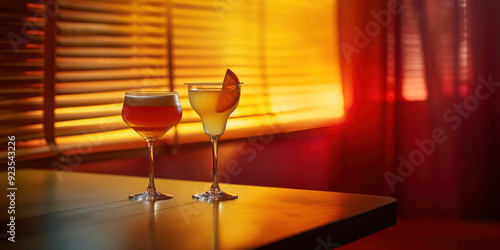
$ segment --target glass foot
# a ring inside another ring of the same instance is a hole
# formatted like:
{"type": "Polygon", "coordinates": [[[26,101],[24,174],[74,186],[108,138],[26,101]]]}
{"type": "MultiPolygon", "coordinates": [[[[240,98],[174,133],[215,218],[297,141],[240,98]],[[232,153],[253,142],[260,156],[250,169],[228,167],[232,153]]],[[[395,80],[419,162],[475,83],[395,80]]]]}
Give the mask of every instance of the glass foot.
{"type": "Polygon", "coordinates": [[[236,199],[239,197],[235,194],[226,193],[222,191],[215,192],[211,191],[208,191],[206,192],[194,195],[192,195],[192,198],[197,199],[203,201],[216,201],[231,200],[236,199]]]}
{"type": "Polygon", "coordinates": [[[145,192],[129,196],[129,200],[140,201],[148,201],[165,200],[172,199],[173,197],[173,195],[168,194],[164,194],[159,192],[155,190],[147,190],[145,192]]]}

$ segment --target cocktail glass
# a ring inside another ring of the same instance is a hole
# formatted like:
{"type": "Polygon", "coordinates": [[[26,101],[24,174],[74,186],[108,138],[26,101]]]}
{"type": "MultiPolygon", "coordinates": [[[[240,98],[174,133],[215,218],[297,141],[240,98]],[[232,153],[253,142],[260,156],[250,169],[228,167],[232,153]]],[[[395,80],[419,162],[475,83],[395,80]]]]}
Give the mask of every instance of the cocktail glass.
{"type": "Polygon", "coordinates": [[[126,92],[122,112],[122,117],[125,122],[147,141],[149,152],[149,181],[148,186],[145,192],[129,196],[129,200],[148,201],[163,200],[173,198],[172,194],[166,194],[156,191],[154,180],[154,148],[156,141],[180,121],[182,116],[182,112],[177,92],[155,91],[134,91],[132,92],[126,92]]]}
{"type": "Polygon", "coordinates": [[[213,178],[210,190],[206,192],[194,195],[192,197],[199,200],[229,200],[236,199],[238,195],[222,192],[219,186],[217,175],[218,149],[218,145],[219,139],[224,132],[226,127],[227,120],[230,115],[236,108],[238,104],[240,95],[240,89],[241,83],[234,84],[233,89],[224,89],[222,83],[187,83],[188,87],[188,92],[190,104],[201,119],[205,133],[209,136],[212,144],[213,162],[213,178]]]}

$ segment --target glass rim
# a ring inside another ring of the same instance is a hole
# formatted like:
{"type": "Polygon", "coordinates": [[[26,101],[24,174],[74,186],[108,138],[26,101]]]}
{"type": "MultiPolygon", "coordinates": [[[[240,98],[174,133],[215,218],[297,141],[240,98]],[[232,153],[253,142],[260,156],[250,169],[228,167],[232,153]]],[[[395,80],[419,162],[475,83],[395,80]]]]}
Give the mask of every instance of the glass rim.
{"type": "MultiPolygon", "coordinates": [[[[221,85],[224,83],[222,82],[204,82],[200,83],[185,83],[182,85],[221,85]]],[[[241,83],[236,83],[239,84],[243,84],[243,82],[239,82],[241,83]]]]}
{"type": "Polygon", "coordinates": [[[148,93],[154,94],[152,95],[149,96],[170,96],[178,95],[178,92],[172,91],[154,91],[140,90],[138,91],[129,91],[125,92],[125,95],[132,96],[134,96],[134,94],[134,93],[138,93],[135,96],[148,96],[150,95],[144,95],[148,93]]]}

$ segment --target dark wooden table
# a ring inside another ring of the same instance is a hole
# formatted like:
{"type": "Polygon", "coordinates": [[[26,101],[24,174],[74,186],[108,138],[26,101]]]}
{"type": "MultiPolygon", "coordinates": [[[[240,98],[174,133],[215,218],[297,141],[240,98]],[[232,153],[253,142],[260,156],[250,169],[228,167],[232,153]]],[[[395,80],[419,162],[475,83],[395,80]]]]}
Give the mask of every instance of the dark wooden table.
{"type": "Polygon", "coordinates": [[[238,200],[213,203],[193,201],[190,195],[208,190],[209,183],[156,178],[157,190],[176,195],[173,200],[152,202],[136,202],[127,200],[129,194],[141,192],[146,188],[148,178],[110,175],[38,170],[21,170],[16,172],[15,209],[16,243],[7,242],[5,225],[9,222],[8,208],[9,204],[7,180],[7,172],[0,172],[1,188],[0,218],[1,222],[0,249],[228,249],[327,249],[342,245],[396,224],[396,200],[390,197],[356,194],[225,184],[220,185],[222,189],[240,195],[238,200]]]}

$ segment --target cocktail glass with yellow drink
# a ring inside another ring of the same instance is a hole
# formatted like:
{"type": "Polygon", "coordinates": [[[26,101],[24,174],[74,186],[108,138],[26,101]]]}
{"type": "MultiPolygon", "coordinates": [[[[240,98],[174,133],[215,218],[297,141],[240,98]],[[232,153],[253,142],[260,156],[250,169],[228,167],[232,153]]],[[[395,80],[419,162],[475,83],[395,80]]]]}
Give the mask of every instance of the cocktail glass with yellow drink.
{"type": "Polygon", "coordinates": [[[217,175],[218,147],[218,143],[219,139],[224,132],[226,127],[227,120],[230,115],[236,108],[238,104],[240,96],[240,90],[241,84],[236,76],[232,71],[228,69],[223,83],[187,83],[189,99],[190,103],[194,110],[201,118],[205,133],[210,137],[212,143],[213,163],[213,178],[210,190],[206,192],[194,195],[193,198],[201,200],[227,200],[236,199],[238,196],[234,194],[226,193],[220,190],[217,175]]]}

